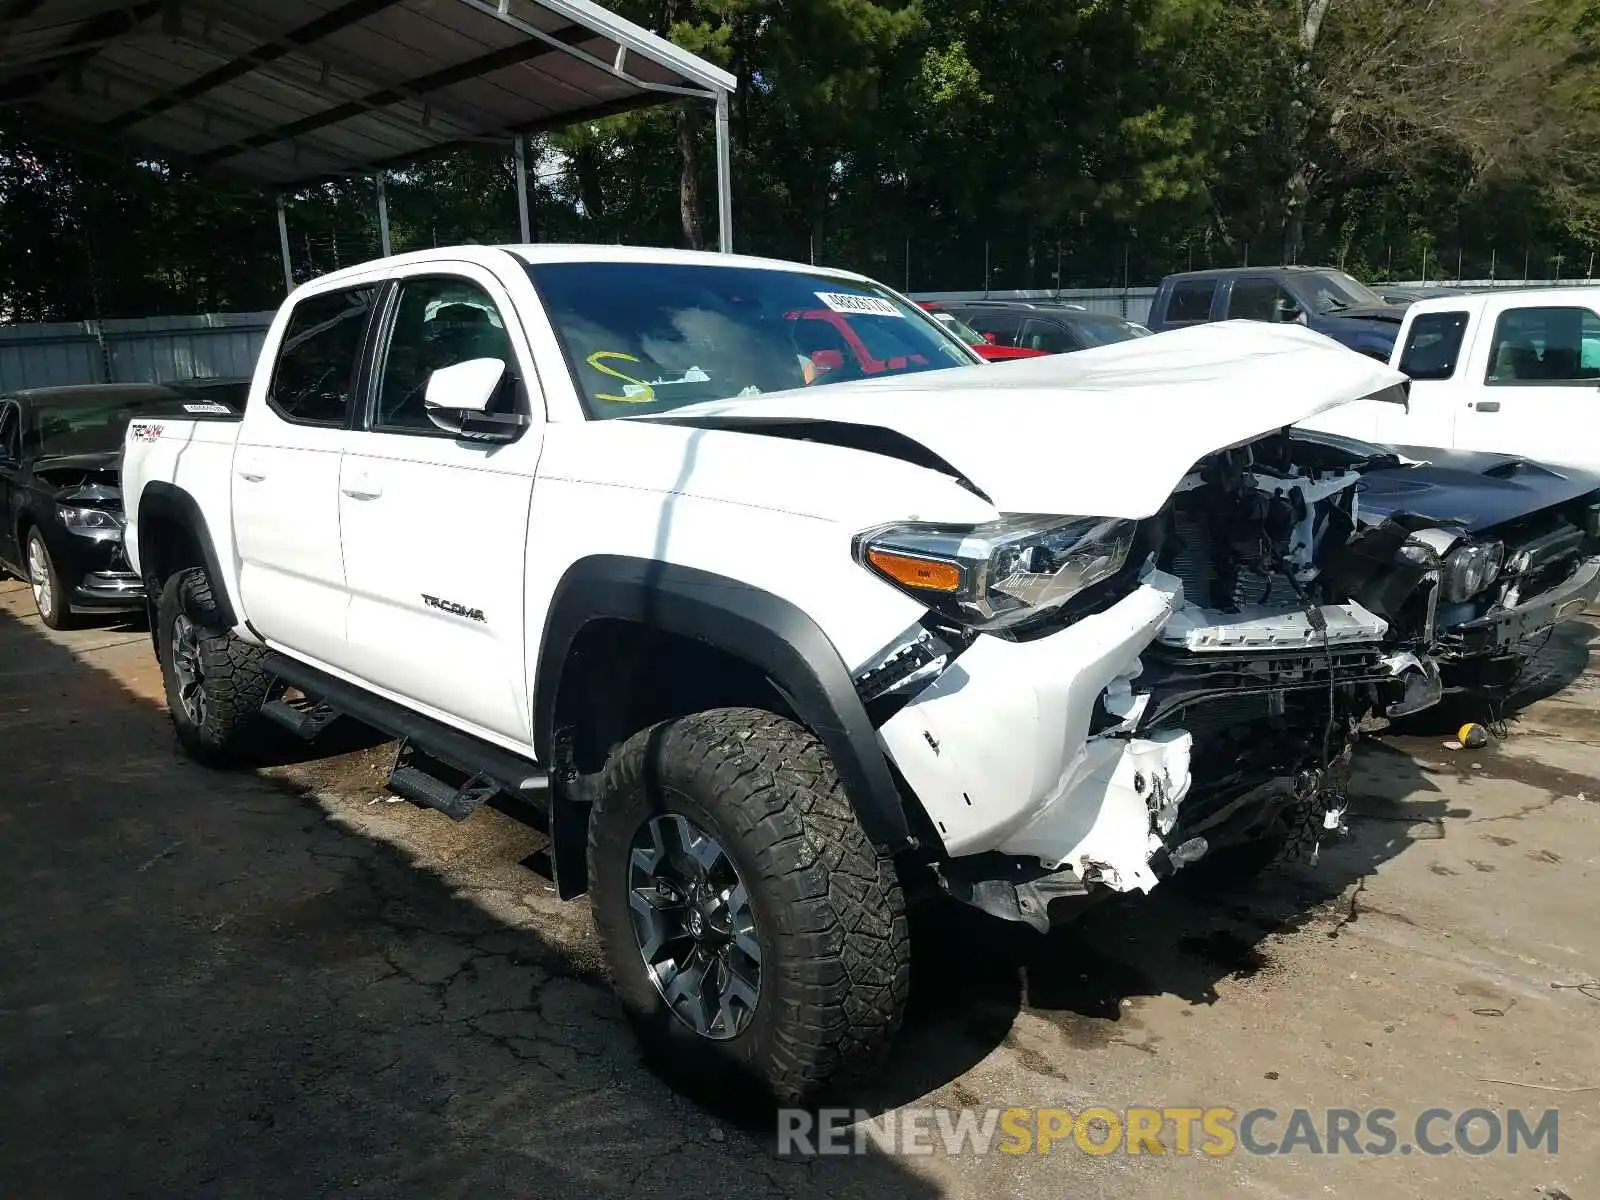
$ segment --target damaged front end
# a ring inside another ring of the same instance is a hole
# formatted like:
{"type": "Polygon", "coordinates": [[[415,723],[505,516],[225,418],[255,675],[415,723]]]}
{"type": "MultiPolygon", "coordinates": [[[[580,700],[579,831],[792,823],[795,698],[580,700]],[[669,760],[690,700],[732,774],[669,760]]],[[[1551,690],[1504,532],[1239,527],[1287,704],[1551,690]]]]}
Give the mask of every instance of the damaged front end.
{"type": "Polygon", "coordinates": [[[1359,472],[1310,468],[1294,461],[1288,436],[1277,434],[1203,459],[1155,516],[1136,522],[1017,518],[1001,530],[878,530],[862,535],[856,551],[863,564],[923,599],[936,587],[926,622],[860,670],[856,682],[877,724],[881,743],[926,815],[941,852],[932,864],[945,891],[992,914],[1042,928],[1095,895],[1152,889],[1164,875],[1226,847],[1269,840],[1286,855],[1314,856],[1324,834],[1341,828],[1349,766],[1363,718],[1420,709],[1439,699],[1438,671],[1424,647],[1399,644],[1388,620],[1353,596],[1346,550],[1359,533],[1359,472]]]}

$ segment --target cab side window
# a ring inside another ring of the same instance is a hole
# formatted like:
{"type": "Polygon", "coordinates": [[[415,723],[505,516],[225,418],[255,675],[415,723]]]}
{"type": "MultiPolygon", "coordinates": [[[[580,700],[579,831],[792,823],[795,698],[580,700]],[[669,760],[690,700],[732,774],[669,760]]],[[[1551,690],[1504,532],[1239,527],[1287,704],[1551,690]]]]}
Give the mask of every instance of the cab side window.
{"type": "Polygon", "coordinates": [[[1600,316],[1581,306],[1547,306],[1510,309],[1499,315],[1495,328],[1485,383],[1491,385],[1552,385],[1600,382],[1600,316]]]}
{"type": "Polygon", "coordinates": [[[1177,283],[1173,288],[1169,298],[1166,316],[1166,324],[1171,325],[1202,323],[1210,320],[1211,309],[1217,285],[1214,280],[1198,280],[1177,283]]]}
{"type": "Polygon", "coordinates": [[[362,344],[376,293],[376,287],[368,286],[313,295],[297,303],[291,314],[277,358],[267,399],[270,407],[285,420],[295,424],[338,427],[345,424],[362,344]]]}
{"type": "Polygon", "coordinates": [[[1418,315],[1413,320],[1399,365],[1399,370],[1415,380],[1445,380],[1452,377],[1458,362],[1469,315],[1464,312],[1437,312],[1418,315]]]}
{"type": "Polygon", "coordinates": [[[1276,282],[1270,279],[1241,279],[1233,283],[1229,293],[1226,316],[1230,319],[1241,319],[1265,322],[1273,322],[1280,319],[1280,303],[1289,308],[1295,307],[1292,297],[1276,282]]]}
{"type": "Polygon", "coordinates": [[[413,277],[401,281],[395,315],[378,379],[371,427],[392,432],[443,434],[427,415],[425,401],[427,386],[433,371],[475,359],[494,358],[504,363],[508,377],[517,365],[503,317],[486,291],[478,285],[462,278],[413,277]]]}

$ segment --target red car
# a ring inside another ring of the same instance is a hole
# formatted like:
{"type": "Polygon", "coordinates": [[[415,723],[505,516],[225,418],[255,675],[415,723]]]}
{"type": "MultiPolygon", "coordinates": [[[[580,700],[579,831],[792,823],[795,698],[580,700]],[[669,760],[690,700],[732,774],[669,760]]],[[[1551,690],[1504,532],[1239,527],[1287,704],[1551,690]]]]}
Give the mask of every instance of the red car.
{"type": "Polygon", "coordinates": [[[951,313],[932,302],[920,302],[920,306],[987,361],[1000,361],[1041,356],[1047,352],[1025,347],[997,345],[992,335],[980,334],[951,313]]]}

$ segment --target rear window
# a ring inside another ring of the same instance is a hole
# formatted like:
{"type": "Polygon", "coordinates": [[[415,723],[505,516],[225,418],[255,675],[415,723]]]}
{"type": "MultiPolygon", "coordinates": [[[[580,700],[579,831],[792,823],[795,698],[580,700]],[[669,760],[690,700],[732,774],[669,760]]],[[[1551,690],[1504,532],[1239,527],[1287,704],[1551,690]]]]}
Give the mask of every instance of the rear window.
{"type": "Polygon", "coordinates": [[[1185,324],[1206,322],[1209,318],[1217,284],[1214,280],[1180,282],[1174,285],[1169,300],[1166,318],[1167,324],[1185,324]]]}
{"type": "Polygon", "coordinates": [[[605,418],[667,411],[694,403],[758,395],[875,376],[915,372],[976,363],[971,351],[926,312],[869,283],[788,270],[677,263],[571,262],[530,265],[529,275],[542,298],[589,416],[605,418]]]}
{"type": "Polygon", "coordinates": [[[1400,371],[1415,380],[1444,380],[1452,377],[1457,367],[1468,318],[1465,312],[1438,312],[1415,316],[1399,364],[1400,371]]]}
{"type": "Polygon", "coordinates": [[[267,402],[284,419],[295,424],[335,426],[345,423],[357,362],[376,292],[372,286],[317,294],[298,302],[290,316],[276,363],[267,402]]]}

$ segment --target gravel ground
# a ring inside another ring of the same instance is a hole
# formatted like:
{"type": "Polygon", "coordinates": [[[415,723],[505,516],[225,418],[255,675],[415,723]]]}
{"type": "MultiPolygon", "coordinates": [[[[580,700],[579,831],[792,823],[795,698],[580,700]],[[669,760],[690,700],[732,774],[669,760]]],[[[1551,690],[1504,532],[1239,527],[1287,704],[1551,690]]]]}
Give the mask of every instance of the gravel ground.
{"type": "Polygon", "coordinates": [[[481,811],[463,824],[389,799],[382,787],[391,750],[355,726],[337,725],[315,751],[292,745],[259,773],[210,773],[176,753],[145,631],[111,623],[60,635],[40,626],[22,584],[0,585],[0,1012],[0,1179],[6,1196],[942,1196],[1416,1196],[1586,1200],[1600,1188],[1600,993],[1559,986],[1599,978],[1600,692],[1589,662],[1598,620],[1563,625],[1539,657],[1531,694],[1490,749],[1450,752],[1441,723],[1371,742],[1357,763],[1350,833],[1311,868],[1294,868],[1251,891],[1201,900],[1176,887],[1097,910],[1076,926],[1040,939],[967,919],[925,921],[919,932],[913,1010],[896,1055],[863,1103],[875,1115],[907,1106],[1395,1108],[1404,1122],[1427,1107],[1560,1109],[1557,1155],[1086,1155],[1061,1143],[1049,1155],[868,1156],[796,1160],[670,1093],[643,1068],[605,988],[584,906],[560,904],[534,868],[543,837],[505,812],[481,811]]]}

